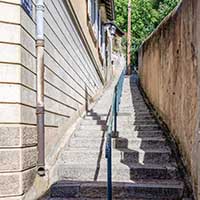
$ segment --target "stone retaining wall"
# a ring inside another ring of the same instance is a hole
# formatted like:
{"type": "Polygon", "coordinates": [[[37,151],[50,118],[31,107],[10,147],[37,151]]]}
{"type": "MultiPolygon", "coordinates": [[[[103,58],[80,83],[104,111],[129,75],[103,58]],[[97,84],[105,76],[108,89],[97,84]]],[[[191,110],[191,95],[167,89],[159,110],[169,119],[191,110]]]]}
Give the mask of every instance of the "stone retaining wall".
{"type": "Polygon", "coordinates": [[[199,126],[199,98],[200,68],[200,41],[199,37],[200,33],[200,16],[199,12],[200,8],[200,0],[183,0],[179,7],[176,8],[162,23],[158,28],[142,45],[139,54],[139,71],[142,86],[153,105],[168,126],[171,132],[178,144],[186,166],[191,174],[193,185],[197,196],[199,184],[198,183],[198,178],[200,173],[198,169],[200,164],[199,159],[199,152],[198,144],[199,138],[198,134],[199,126]]]}

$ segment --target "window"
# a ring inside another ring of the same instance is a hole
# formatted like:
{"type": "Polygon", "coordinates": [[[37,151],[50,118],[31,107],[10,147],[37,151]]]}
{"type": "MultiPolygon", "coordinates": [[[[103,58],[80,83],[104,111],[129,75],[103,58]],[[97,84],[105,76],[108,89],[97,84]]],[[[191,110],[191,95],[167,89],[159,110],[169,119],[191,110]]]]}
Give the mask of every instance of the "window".
{"type": "Polygon", "coordinates": [[[88,0],[88,12],[91,24],[94,25],[95,24],[96,14],[96,0],[88,0]]]}
{"type": "Polygon", "coordinates": [[[104,59],[105,57],[105,33],[104,26],[102,22],[101,11],[99,7],[98,0],[88,0],[88,5],[89,29],[94,42],[95,42],[96,46],[97,44],[99,48],[99,52],[104,59]]]}

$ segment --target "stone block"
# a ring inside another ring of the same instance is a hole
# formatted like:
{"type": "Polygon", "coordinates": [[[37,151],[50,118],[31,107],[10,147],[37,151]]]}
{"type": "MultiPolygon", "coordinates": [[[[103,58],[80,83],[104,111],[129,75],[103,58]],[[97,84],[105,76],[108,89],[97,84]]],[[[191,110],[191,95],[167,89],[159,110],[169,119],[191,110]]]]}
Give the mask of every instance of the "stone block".
{"type": "Polygon", "coordinates": [[[12,84],[0,84],[0,102],[20,102],[21,100],[21,96],[20,87],[21,87],[20,85],[12,84]]]}
{"type": "Polygon", "coordinates": [[[10,127],[0,127],[0,146],[3,147],[21,147],[33,145],[37,144],[37,132],[36,127],[26,126],[12,127],[12,126],[10,127]]]}
{"type": "Polygon", "coordinates": [[[19,83],[20,81],[20,65],[12,64],[6,64],[0,63],[0,82],[8,82],[19,83]]]}
{"type": "MultiPolygon", "coordinates": [[[[29,70],[25,68],[22,66],[21,67],[21,83],[25,85],[34,90],[36,90],[36,71],[31,71],[31,69],[29,70]]],[[[34,67],[32,70],[36,70],[34,67]]]]}
{"type": "Polygon", "coordinates": [[[28,146],[32,145],[37,144],[37,129],[36,127],[32,127],[24,126],[25,127],[21,127],[20,132],[21,130],[21,146],[28,146]]]}
{"type": "Polygon", "coordinates": [[[20,159],[21,150],[19,149],[1,149],[0,152],[0,161],[1,159],[0,166],[0,172],[9,171],[16,171],[21,168],[20,167],[21,157],[20,159]]]}
{"type": "Polygon", "coordinates": [[[37,147],[31,147],[29,148],[23,148],[21,151],[21,166],[20,166],[22,170],[30,168],[36,166],[37,162],[37,156],[38,150],[37,152],[37,147]]]}
{"type": "Polygon", "coordinates": [[[22,86],[21,87],[21,98],[19,102],[24,103],[22,104],[27,105],[31,106],[36,107],[36,92],[26,87],[22,86]]]}
{"type": "Polygon", "coordinates": [[[22,86],[18,84],[1,84],[0,82],[0,102],[9,103],[22,103],[23,105],[27,105],[36,107],[36,92],[26,87],[22,86]]]}
{"type": "Polygon", "coordinates": [[[36,72],[36,58],[32,55],[25,49],[21,47],[20,50],[21,55],[20,59],[20,63],[24,66],[29,69],[33,72],[36,72]]]}
{"type": "Polygon", "coordinates": [[[32,168],[32,169],[24,171],[22,174],[22,176],[21,180],[23,192],[26,193],[33,184],[36,176],[36,168],[32,168]]]}
{"type": "Polygon", "coordinates": [[[4,197],[12,195],[22,195],[22,190],[20,182],[21,176],[21,172],[17,173],[0,173],[0,197],[4,197]]]}
{"type": "Polygon", "coordinates": [[[28,33],[28,32],[21,28],[20,33],[20,35],[21,41],[20,41],[22,46],[23,46],[27,49],[35,56],[36,56],[36,49],[35,45],[36,45],[35,41],[28,33]]]}
{"type": "Polygon", "coordinates": [[[18,25],[12,24],[0,23],[0,41],[4,42],[13,43],[20,43],[20,26],[18,25]],[[13,34],[14,33],[16,34],[13,34]]]}
{"type": "Polygon", "coordinates": [[[28,147],[30,148],[16,149],[1,149],[0,152],[0,161],[1,159],[0,166],[0,172],[7,172],[16,171],[20,171],[36,166],[37,158],[37,147],[28,147]]]}
{"type": "Polygon", "coordinates": [[[25,123],[32,124],[36,124],[36,110],[35,108],[21,105],[21,115],[20,122],[25,123]]]}
{"type": "Polygon", "coordinates": [[[10,123],[17,123],[22,121],[20,121],[21,115],[21,106],[16,104],[0,104],[0,113],[3,113],[0,116],[0,122],[5,123],[9,122],[10,123]]]}
{"type": "Polygon", "coordinates": [[[11,4],[4,2],[0,2],[0,21],[4,22],[13,23],[20,24],[20,7],[19,5],[11,4]]]}
{"type": "MultiPolygon", "coordinates": [[[[22,48],[18,45],[16,45],[6,44],[0,43],[0,56],[1,54],[0,62],[13,63],[20,63],[20,48],[22,48]]],[[[1,8],[1,3],[0,6],[1,8]]]]}
{"type": "Polygon", "coordinates": [[[22,172],[10,173],[0,173],[0,198],[2,197],[12,196],[16,196],[23,195],[31,186],[32,185],[35,178],[36,170],[36,168],[33,168],[22,172]]]}

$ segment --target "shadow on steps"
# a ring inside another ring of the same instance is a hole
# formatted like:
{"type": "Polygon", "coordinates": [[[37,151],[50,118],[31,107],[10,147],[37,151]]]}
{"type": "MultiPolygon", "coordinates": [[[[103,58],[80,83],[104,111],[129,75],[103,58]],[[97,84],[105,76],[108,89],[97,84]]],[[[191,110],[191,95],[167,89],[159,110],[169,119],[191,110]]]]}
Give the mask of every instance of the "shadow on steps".
{"type": "MultiPolygon", "coordinates": [[[[155,199],[166,200],[176,200],[181,199],[182,191],[182,187],[179,183],[171,185],[170,182],[163,182],[158,184],[152,181],[144,183],[140,182],[131,183],[127,182],[113,182],[113,199],[120,200],[124,199],[131,200],[137,199],[144,200],[151,200],[155,199]]],[[[50,200],[62,198],[65,199],[77,199],[82,200],[91,199],[89,200],[102,199],[100,200],[106,199],[106,182],[85,182],[65,181],[61,181],[54,184],[50,189],[49,194],[39,200],[50,200]]]]}

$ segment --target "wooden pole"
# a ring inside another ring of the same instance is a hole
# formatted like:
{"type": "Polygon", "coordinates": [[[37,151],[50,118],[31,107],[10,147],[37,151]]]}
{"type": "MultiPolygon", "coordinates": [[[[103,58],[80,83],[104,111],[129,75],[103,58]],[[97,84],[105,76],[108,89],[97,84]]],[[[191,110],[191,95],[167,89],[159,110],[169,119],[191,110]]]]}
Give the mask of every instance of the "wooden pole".
{"type": "Polygon", "coordinates": [[[131,70],[132,72],[131,67],[131,0],[129,0],[128,5],[128,30],[127,39],[128,43],[127,46],[128,44],[127,51],[127,75],[131,75],[131,70]]]}

